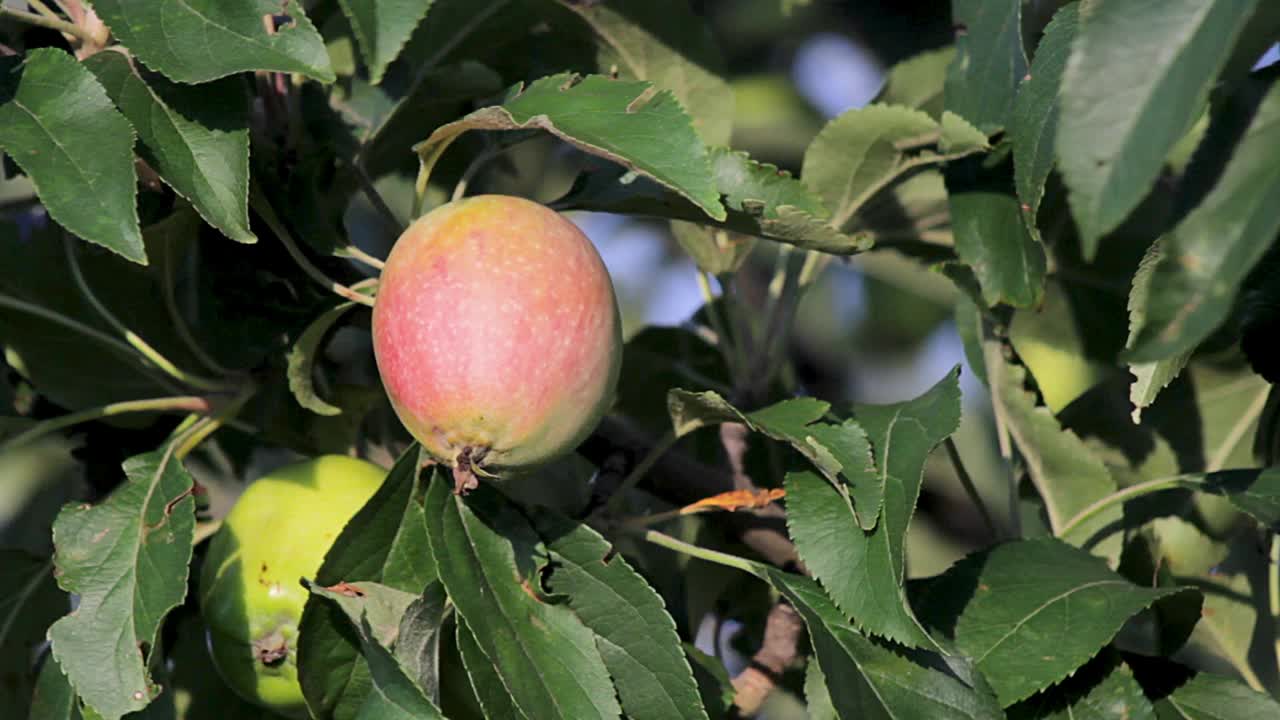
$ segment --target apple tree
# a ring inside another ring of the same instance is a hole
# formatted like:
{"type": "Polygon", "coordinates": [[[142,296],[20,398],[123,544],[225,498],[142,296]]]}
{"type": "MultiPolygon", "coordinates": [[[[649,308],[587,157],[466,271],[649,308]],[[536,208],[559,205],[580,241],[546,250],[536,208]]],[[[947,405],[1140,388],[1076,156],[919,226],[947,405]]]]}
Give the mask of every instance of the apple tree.
{"type": "Polygon", "coordinates": [[[0,718],[566,719],[877,718],[1280,718],[1280,361],[1280,64],[1267,64],[1280,38],[1280,5],[1268,0],[953,0],[948,3],[665,0],[2,0],[0,21],[0,718]],[[841,89],[841,73],[786,71],[815,44],[853,36],[884,68],[877,93],[822,114],[815,93],[841,89]],[[698,297],[676,322],[648,322],[645,305],[678,295],[658,278],[675,277],[698,297]]]}

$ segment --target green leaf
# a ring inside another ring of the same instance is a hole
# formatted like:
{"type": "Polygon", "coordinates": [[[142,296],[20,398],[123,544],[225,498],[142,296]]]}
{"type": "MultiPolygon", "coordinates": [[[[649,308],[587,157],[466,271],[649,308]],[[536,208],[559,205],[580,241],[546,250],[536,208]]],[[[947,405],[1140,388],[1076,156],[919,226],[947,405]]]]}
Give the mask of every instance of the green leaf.
{"type": "Polygon", "coordinates": [[[973,158],[948,166],[946,176],[952,228],[957,256],[971,267],[981,286],[983,299],[989,307],[1001,303],[1019,307],[1035,307],[1043,297],[1046,268],[1045,249],[1030,233],[1022,219],[1020,203],[1008,190],[1012,182],[1009,162],[999,162],[992,168],[987,158],[973,158]]]}
{"type": "Polygon", "coordinates": [[[1032,63],[1029,76],[1018,89],[1009,130],[1013,145],[1015,184],[1019,199],[1028,207],[1024,215],[1027,225],[1035,232],[1036,218],[1044,192],[1045,183],[1054,164],[1054,147],[1060,110],[1059,89],[1064,68],[1079,25],[1079,3],[1074,2],[1060,8],[1046,27],[1032,63]]]}
{"type": "MultiPolygon", "coordinates": [[[[1027,374],[1025,368],[1005,361],[996,343],[988,342],[984,351],[993,402],[997,416],[1002,418],[1014,443],[1023,457],[1031,480],[1044,504],[1050,527],[1057,534],[1062,533],[1066,523],[1087,506],[1115,492],[1117,485],[1106,465],[1072,431],[1064,429],[1047,408],[1036,405],[1034,397],[1024,389],[1027,374]]],[[[1071,528],[1062,538],[1076,546],[1091,547],[1095,552],[1115,559],[1119,552],[1119,539],[1110,534],[1123,516],[1120,507],[1112,507],[1071,528]]]]}
{"type": "Polygon", "coordinates": [[[951,660],[949,672],[938,669],[942,664],[939,657],[928,653],[910,652],[876,643],[854,630],[816,584],[807,578],[770,569],[766,573],[771,583],[799,612],[805,620],[817,659],[825,676],[840,679],[828,686],[832,703],[839,716],[864,720],[891,720],[895,718],[911,718],[988,720],[1001,716],[1000,710],[989,690],[977,686],[955,670],[958,659],[951,660]]]}
{"type": "Polygon", "coordinates": [[[953,23],[964,31],[957,33],[954,58],[949,68],[946,83],[946,107],[989,134],[1004,128],[1009,121],[1019,84],[1027,72],[1027,58],[1022,42],[1022,0],[951,0],[953,23]]]}
{"type": "Polygon", "coordinates": [[[437,580],[431,582],[420,596],[414,599],[405,611],[400,621],[395,649],[395,655],[411,678],[423,689],[429,699],[435,700],[439,694],[439,647],[447,600],[443,585],[437,580]]]}
{"type": "MultiPolygon", "coordinates": [[[[1204,198],[1162,241],[1162,255],[1151,268],[1140,325],[1127,358],[1133,362],[1151,362],[1191,351],[1226,318],[1242,282],[1264,254],[1280,228],[1280,83],[1272,83],[1218,178],[1204,198]]],[[[1224,114],[1236,112],[1248,117],[1249,99],[1237,97],[1226,105],[1224,114]]]]}
{"type": "Polygon", "coordinates": [[[53,565],[49,560],[36,557],[20,550],[0,549],[0,646],[6,649],[0,659],[0,676],[5,679],[0,685],[0,716],[16,718],[26,717],[36,679],[31,661],[36,655],[36,650],[43,642],[47,628],[70,608],[67,597],[57,587],[52,575],[53,565]]]}
{"type": "Polygon", "coordinates": [[[524,720],[527,716],[517,708],[496,669],[484,654],[464,619],[458,617],[456,625],[456,642],[475,695],[488,718],[509,718],[513,720],[524,720]]]}
{"type": "Polygon", "coordinates": [[[311,593],[333,601],[344,612],[359,636],[362,653],[368,665],[372,681],[372,691],[367,695],[356,716],[360,720],[412,720],[416,718],[443,718],[442,714],[389,648],[395,645],[399,635],[400,620],[412,603],[418,599],[417,595],[374,583],[347,583],[341,592],[312,584],[311,593]]]}
{"type": "Polygon", "coordinates": [[[810,660],[806,666],[804,689],[804,696],[806,704],[806,710],[809,720],[838,720],[838,716],[834,707],[827,685],[827,681],[818,661],[810,660]]]}
{"type": "Polygon", "coordinates": [[[702,705],[710,720],[725,720],[733,703],[735,691],[724,664],[718,659],[703,652],[689,643],[684,643],[684,649],[698,685],[702,705]]]}
{"type": "Polygon", "coordinates": [[[620,169],[596,170],[584,175],[570,192],[554,204],[561,209],[579,209],[686,220],[829,253],[847,255],[867,250],[871,243],[866,237],[844,233],[829,224],[827,211],[815,194],[785,172],[772,165],[755,161],[742,152],[718,147],[710,149],[710,160],[717,190],[726,199],[727,215],[723,221],[710,221],[704,212],[688,200],[652,182],[638,179],[620,169]]]}
{"type": "Polygon", "coordinates": [[[946,128],[922,111],[896,106],[873,105],[848,111],[829,122],[814,139],[806,150],[801,178],[810,189],[821,197],[832,218],[831,225],[838,229],[849,229],[857,213],[876,193],[910,170],[964,156],[985,149],[985,145],[974,145],[975,130],[957,116],[947,119],[946,128]]]}
{"type": "Polygon", "coordinates": [[[144,266],[147,261],[135,205],[136,183],[133,154],[134,133],[127,120],[117,111],[94,75],[63,51],[47,48],[32,51],[19,67],[11,57],[0,61],[0,146],[31,179],[47,212],[55,221],[79,237],[105,247],[144,266]]]}
{"type": "Polygon", "coordinates": [[[127,481],[97,506],[67,505],[52,525],[60,587],[81,596],[77,611],[57,621],[48,631],[54,655],[87,705],[109,720],[146,707],[160,692],[147,673],[148,653],[155,646],[162,619],[185,598],[195,524],[193,479],[173,456],[173,447],[133,457],[123,463],[127,481]]]}
{"type": "Polygon", "coordinates": [[[158,76],[141,77],[123,52],[98,52],[83,63],[97,77],[110,97],[135,129],[142,144],[138,152],[179,195],[188,200],[205,221],[233,240],[246,243],[257,242],[248,219],[249,138],[245,96],[242,86],[234,80],[219,81],[192,88],[171,83],[158,76]]]}
{"type": "Polygon", "coordinates": [[[1074,720],[1079,717],[1093,720],[1155,720],[1155,710],[1129,668],[1120,661],[1117,652],[1104,650],[1097,658],[1086,664],[1063,682],[1010,708],[1008,715],[1011,720],[1074,720]]]}
{"type": "Polygon", "coordinates": [[[595,645],[595,636],[566,606],[547,603],[535,596],[538,538],[521,513],[484,484],[463,498],[450,494],[450,483],[440,477],[429,485],[426,501],[428,536],[440,576],[459,615],[465,620],[481,650],[510,693],[513,703],[527,716],[580,719],[619,717],[620,710],[604,662],[595,645]]]}
{"type": "Polygon", "coordinates": [[[429,138],[414,147],[428,173],[445,149],[467,129],[500,130],[544,129],[587,153],[603,157],[671,188],[701,208],[709,217],[722,221],[726,216],[712,178],[706,146],[694,130],[687,115],[669,91],[657,90],[647,82],[617,81],[595,75],[580,77],[569,72],[538,79],[525,88],[515,88],[502,105],[488,107],[436,129],[429,138]]]}
{"type": "Polygon", "coordinates": [[[337,605],[362,635],[367,635],[370,640],[387,648],[395,647],[398,639],[401,620],[410,606],[419,596],[415,593],[401,590],[374,582],[345,582],[331,587],[325,587],[313,582],[309,588],[311,593],[331,601],[337,605]]]}
{"type": "Polygon", "coordinates": [[[886,74],[884,86],[873,100],[873,104],[898,105],[924,111],[936,120],[940,120],[944,109],[944,89],[947,70],[955,55],[955,49],[952,45],[919,53],[892,66],[886,74]]]}
{"type": "MultiPolygon", "coordinates": [[[[376,582],[405,592],[419,593],[436,575],[428,547],[421,503],[424,481],[419,478],[419,450],[416,445],[405,451],[373,497],[352,518],[329,550],[315,580],[323,588],[348,579],[376,582]]],[[[370,691],[369,667],[360,655],[359,645],[337,608],[317,598],[308,599],[299,626],[298,666],[300,683],[309,708],[319,718],[352,717],[370,691]]]]}
{"type": "MultiPolygon", "coordinates": [[[[1130,386],[1130,400],[1134,407],[1132,417],[1135,424],[1140,423],[1143,409],[1149,406],[1161,391],[1179,375],[1190,359],[1191,351],[1187,350],[1161,359],[1144,362],[1129,362],[1129,369],[1134,379],[1130,386]]],[[[1159,238],[1146,252],[1134,276],[1128,300],[1129,326],[1128,348],[1132,348],[1133,344],[1146,321],[1146,313],[1152,290],[1152,278],[1158,265],[1166,259],[1165,241],[1159,238]]]]}
{"type": "Polygon", "coordinates": [[[81,716],[79,701],[73,688],[55,658],[51,656],[46,656],[37,679],[31,702],[29,720],[80,720],[81,716]]]}
{"type": "Polygon", "coordinates": [[[1199,115],[1215,78],[1229,57],[1234,41],[1250,17],[1257,0],[1185,0],[1129,2],[1122,0],[1098,0],[1084,14],[1062,77],[1061,109],[1056,140],[1057,155],[1086,260],[1093,259],[1102,236],[1119,225],[1146,196],[1160,172],[1166,156],[1199,115]]]}
{"type": "Polygon", "coordinates": [[[263,70],[302,74],[324,83],[336,80],[322,38],[306,15],[300,2],[292,0],[186,0],[180,3],[149,0],[92,0],[93,8],[120,41],[147,66],[177,82],[202,83],[240,72],[263,70]],[[263,21],[266,15],[285,16],[289,19],[271,31],[263,21]]]}
{"type": "Polygon", "coordinates": [[[1206,673],[1200,673],[1157,703],[1161,718],[1172,720],[1252,720],[1256,718],[1274,717],[1280,715],[1280,704],[1270,696],[1252,689],[1235,680],[1206,673]]]}
{"type": "Polygon", "coordinates": [[[568,606],[595,635],[596,645],[613,679],[625,714],[634,720],[692,718],[707,720],[694,678],[681,646],[676,627],[660,596],[618,555],[611,552],[611,544],[587,526],[543,510],[533,517],[535,527],[551,554],[553,569],[546,583],[550,592],[567,597],[568,606]]]}
{"type": "Polygon", "coordinates": [[[394,61],[415,29],[429,11],[433,0],[340,0],[339,4],[350,22],[365,64],[369,68],[370,82],[380,84],[389,64],[394,61]]]}
{"type": "Polygon", "coordinates": [[[341,414],[342,409],[324,401],[316,392],[313,383],[313,368],[316,357],[321,351],[321,343],[335,323],[350,309],[355,306],[355,302],[344,302],[327,310],[315,318],[299,337],[287,355],[287,377],[290,390],[301,406],[320,415],[331,416],[341,414]]]}
{"type": "Polygon", "coordinates": [[[589,3],[561,0],[561,4],[578,14],[593,28],[601,43],[597,59],[598,67],[603,71],[616,66],[621,76],[651,82],[656,87],[670,91],[692,117],[695,130],[708,144],[721,145],[729,143],[733,113],[734,96],[729,86],[718,74],[722,69],[723,62],[704,21],[693,12],[686,0],[607,0],[603,2],[589,3]]]}
{"type": "Polygon", "coordinates": [[[749,413],[742,413],[715,392],[694,393],[680,389],[668,391],[668,409],[677,438],[702,427],[725,422],[737,422],[778,441],[787,443],[814,464],[831,483],[847,482],[852,488],[838,490],[841,495],[848,493],[859,504],[852,509],[857,515],[857,522],[867,529],[875,525],[882,494],[882,483],[871,477],[871,461],[865,434],[855,421],[847,420],[840,424],[816,422],[829,410],[829,403],[812,398],[791,398],[749,413]]]}
{"type": "Polygon", "coordinates": [[[954,639],[957,649],[972,657],[1004,706],[1020,701],[1070,675],[1106,645],[1128,619],[1161,598],[1180,592],[1198,592],[1187,588],[1153,588],[1137,586],[1107,568],[1103,560],[1053,538],[1010,542],[970,556],[955,565],[931,586],[924,603],[940,603],[954,613],[954,639]]]}

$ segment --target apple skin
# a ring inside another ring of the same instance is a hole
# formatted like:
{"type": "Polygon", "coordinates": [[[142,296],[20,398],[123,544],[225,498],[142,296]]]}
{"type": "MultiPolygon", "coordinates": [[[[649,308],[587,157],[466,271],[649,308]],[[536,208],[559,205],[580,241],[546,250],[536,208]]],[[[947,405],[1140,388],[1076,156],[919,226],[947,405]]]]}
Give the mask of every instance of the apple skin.
{"type": "Polygon", "coordinates": [[[308,718],[297,674],[296,655],[299,622],[309,593],[300,583],[300,578],[314,578],[329,548],[352,516],[363,506],[385,479],[386,471],[366,461],[333,454],[280,468],[253,482],[241,495],[212,539],[199,582],[199,597],[210,653],[221,676],[240,697],[287,717],[308,718]]]}
{"type": "Polygon", "coordinates": [[[536,466],[571,450],[590,433],[611,404],[620,369],[622,344],[620,316],[610,276],[592,243],[574,224],[546,206],[512,196],[482,195],[450,202],[417,219],[399,238],[384,266],[372,318],[373,344],[378,369],[394,409],[408,430],[436,460],[453,468],[459,493],[475,486],[472,473],[536,466]]]}

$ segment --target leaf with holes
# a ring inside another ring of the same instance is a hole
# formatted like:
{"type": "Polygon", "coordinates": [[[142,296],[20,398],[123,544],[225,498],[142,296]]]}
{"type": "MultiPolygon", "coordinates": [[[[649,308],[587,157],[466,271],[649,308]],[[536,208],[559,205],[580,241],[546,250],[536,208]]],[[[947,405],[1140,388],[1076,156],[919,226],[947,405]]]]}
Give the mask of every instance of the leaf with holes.
{"type": "Polygon", "coordinates": [[[153,0],[93,0],[92,7],[120,41],[147,66],[178,82],[203,83],[236,73],[261,70],[303,74],[321,82],[334,82],[335,75],[322,39],[297,0],[185,0],[181,2],[157,2],[153,0]]]}
{"type": "Polygon", "coordinates": [[[542,129],[588,153],[608,159],[666,186],[691,201],[712,219],[724,220],[726,215],[713,181],[707,148],[692,127],[690,119],[669,91],[659,90],[647,82],[619,81],[596,75],[581,77],[568,72],[539,79],[525,87],[515,87],[501,105],[484,108],[437,129],[414,149],[419,154],[424,173],[429,173],[440,156],[459,135],[468,130],[509,130],[542,129]]]}
{"type": "Polygon", "coordinates": [[[99,505],[68,505],[54,522],[53,533],[60,587],[81,597],[76,611],[56,622],[49,630],[53,654],[87,705],[109,720],[146,707],[160,692],[146,670],[163,618],[185,598],[195,524],[193,479],[176,459],[171,447],[131,458],[123,464],[128,480],[99,505]]]}
{"type": "Polygon", "coordinates": [[[0,146],[33,181],[43,206],[55,221],[81,238],[101,245],[137,263],[147,263],[136,207],[136,175],[133,156],[134,132],[128,121],[116,109],[96,77],[64,51],[46,48],[32,51],[20,65],[15,58],[0,58],[0,146]]]}

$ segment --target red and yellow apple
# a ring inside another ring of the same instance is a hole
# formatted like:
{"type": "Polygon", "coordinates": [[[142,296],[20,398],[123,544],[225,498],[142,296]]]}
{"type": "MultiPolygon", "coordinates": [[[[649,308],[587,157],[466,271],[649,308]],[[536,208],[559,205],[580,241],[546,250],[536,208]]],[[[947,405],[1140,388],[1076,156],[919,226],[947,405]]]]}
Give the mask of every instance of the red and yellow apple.
{"type": "Polygon", "coordinates": [[[385,264],[373,313],[373,343],[378,369],[393,407],[408,430],[436,460],[453,468],[457,493],[475,487],[475,475],[535,466],[573,449],[591,431],[611,404],[621,362],[621,324],[611,279],[597,251],[585,235],[559,213],[537,203],[511,196],[483,195],[450,202],[419,218],[400,236],[385,264]]]}

